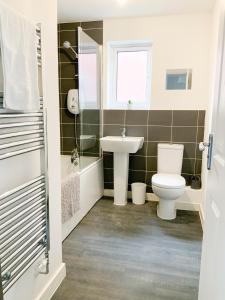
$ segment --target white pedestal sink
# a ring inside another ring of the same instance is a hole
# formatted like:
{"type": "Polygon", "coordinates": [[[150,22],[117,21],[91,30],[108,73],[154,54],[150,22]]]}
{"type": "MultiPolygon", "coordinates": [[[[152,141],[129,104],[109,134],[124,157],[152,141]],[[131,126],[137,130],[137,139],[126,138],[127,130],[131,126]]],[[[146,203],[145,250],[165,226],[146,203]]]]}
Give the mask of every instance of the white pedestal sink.
{"type": "Polygon", "coordinates": [[[128,177],[129,163],[129,153],[135,153],[142,148],[144,141],[144,137],[127,137],[111,136],[107,136],[100,139],[100,144],[103,151],[112,152],[114,153],[114,205],[126,205],[127,203],[128,177]]]}

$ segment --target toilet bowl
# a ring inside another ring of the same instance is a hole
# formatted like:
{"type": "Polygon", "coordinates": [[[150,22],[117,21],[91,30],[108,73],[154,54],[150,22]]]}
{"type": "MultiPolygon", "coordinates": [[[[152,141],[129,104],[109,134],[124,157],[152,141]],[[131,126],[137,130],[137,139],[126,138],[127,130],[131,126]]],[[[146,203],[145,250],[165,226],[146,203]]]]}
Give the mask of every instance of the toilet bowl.
{"type": "Polygon", "coordinates": [[[185,181],[183,177],[179,175],[171,174],[159,174],[161,173],[154,175],[152,178],[152,187],[154,194],[158,196],[159,198],[159,204],[157,208],[157,215],[162,219],[171,220],[175,218],[176,218],[175,200],[179,198],[184,193],[185,185],[185,181]]]}
{"type": "Polygon", "coordinates": [[[171,220],[176,218],[175,200],[182,196],[185,190],[185,179],[181,176],[181,172],[183,156],[183,152],[184,146],[175,144],[158,144],[158,150],[157,171],[159,172],[152,177],[152,188],[154,193],[159,199],[159,203],[157,209],[157,214],[159,218],[167,220],[171,220]]]}

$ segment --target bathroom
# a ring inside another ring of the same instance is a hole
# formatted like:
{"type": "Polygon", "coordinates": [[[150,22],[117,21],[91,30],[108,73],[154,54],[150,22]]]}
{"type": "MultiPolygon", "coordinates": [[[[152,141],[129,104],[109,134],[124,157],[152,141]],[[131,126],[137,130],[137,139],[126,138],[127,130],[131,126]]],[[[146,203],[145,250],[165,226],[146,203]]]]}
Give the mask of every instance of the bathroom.
{"type": "Polygon", "coordinates": [[[225,242],[224,233],[225,208],[223,204],[225,153],[223,128],[224,112],[224,68],[225,0],[176,1],[159,0],[155,3],[145,0],[94,0],[72,1],[68,0],[30,1],[2,0],[0,20],[1,39],[0,94],[0,265],[1,272],[0,300],[67,300],[81,299],[196,300],[221,300],[225,298],[223,279],[225,275],[224,260],[225,242]]]}

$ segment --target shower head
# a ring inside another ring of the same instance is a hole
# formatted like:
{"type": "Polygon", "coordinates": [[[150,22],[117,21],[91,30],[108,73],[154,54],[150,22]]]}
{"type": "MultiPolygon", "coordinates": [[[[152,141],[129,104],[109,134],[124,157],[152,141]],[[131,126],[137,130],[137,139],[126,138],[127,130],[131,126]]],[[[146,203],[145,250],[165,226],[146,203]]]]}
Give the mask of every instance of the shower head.
{"type": "Polygon", "coordinates": [[[64,41],[63,46],[63,47],[67,49],[71,48],[71,43],[68,41],[64,41]]]}
{"type": "Polygon", "coordinates": [[[77,59],[78,59],[78,55],[76,51],[72,48],[71,43],[68,41],[64,41],[63,46],[65,49],[71,49],[74,54],[75,54],[76,58],[77,59]]]}

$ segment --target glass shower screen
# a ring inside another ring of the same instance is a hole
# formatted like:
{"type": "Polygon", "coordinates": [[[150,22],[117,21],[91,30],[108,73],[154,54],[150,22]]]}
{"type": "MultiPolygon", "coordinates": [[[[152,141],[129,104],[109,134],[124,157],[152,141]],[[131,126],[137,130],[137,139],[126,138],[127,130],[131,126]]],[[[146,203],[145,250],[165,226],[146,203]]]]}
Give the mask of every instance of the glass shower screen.
{"type": "Polygon", "coordinates": [[[79,99],[80,115],[79,119],[80,129],[80,137],[79,141],[80,155],[80,168],[82,169],[96,160],[100,157],[99,136],[100,138],[100,120],[101,98],[101,55],[100,46],[79,27],[78,30],[78,43],[79,87],[79,99]]]}

